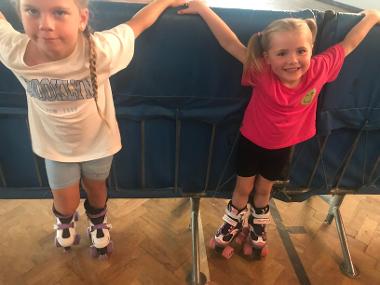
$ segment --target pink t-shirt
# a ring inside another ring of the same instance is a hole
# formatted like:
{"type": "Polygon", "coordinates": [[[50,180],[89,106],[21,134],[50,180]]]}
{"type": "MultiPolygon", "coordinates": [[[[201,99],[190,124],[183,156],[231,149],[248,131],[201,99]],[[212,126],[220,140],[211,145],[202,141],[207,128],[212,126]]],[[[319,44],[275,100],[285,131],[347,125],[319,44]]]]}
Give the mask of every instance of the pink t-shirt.
{"type": "Polygon", "coordinates": [[[271,70],[269,66],[265,66],[263,72],[257,73],[250,71],[243,73],[242,85],[250,86],[254,86],[253,94],[246,109],[240,131],[242,135],[257,145],[269,149],[277,149],[287,147],[299,143],[308,139],[315,135],[316,131],[316,120],[317,98],[324,84],[335,80],[343,64],[345,55],[343,47],[337,43],[322,53],[312,57],[310,64],[310,68],[304,76],[303,80],[296,88],[292,89],[283,85],[277,77],[271,70]]]}

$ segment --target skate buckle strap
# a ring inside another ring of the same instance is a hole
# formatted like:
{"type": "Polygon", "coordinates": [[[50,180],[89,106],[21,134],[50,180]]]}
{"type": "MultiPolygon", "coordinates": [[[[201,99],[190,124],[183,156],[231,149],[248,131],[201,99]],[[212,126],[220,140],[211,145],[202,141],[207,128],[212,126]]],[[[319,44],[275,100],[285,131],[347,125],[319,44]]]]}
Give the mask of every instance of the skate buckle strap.
{"type": "Polygon", "coordinates": [[[225,215],[226,215],[235,220],[239,221],[241,220],[243,215],[244,215],[245,209],[242,210],[236,214],[232,211],[227,208],[225,210],[225,215]]]}
{"type": "Polygon", "coordinates": [[[97,214],[91,214],[87,212],[86,211],[87,216],[91,219],[98,218],[106,215],[107,209],[106,207],[104,210],[97,214]]]}
{"type": "Polygon", "coordinates": [[[270,220],[269,217],[267,218],[254,218],[253,220],[253,224],[270,224],[270,220]]]}
{"type": "Polygon", "coordinates": [[[99,223],[101,224],[91,225],[91,229],[90,230],[91,232],[98,229],[106,229],[108,230],[112,228],[112,225],[107,223],[99,223]]]}
{"type": "Polygon", "coordinates": [[[270,222],[270,216],[269,212],[261,214],[257,214],[253,209],[252,214],[253,218],[253,224],[269,224],[270,222]]]}
{"type": "Polygon", "coordinates": [[[238,223],[238,221],[237,221],[231,217],[227,214],[226,214],[223,216],[223,220],[232,226],[234,226],[235,227],[238,223]]]}
{"type": "Polygon", "coordinates": [[[55,223],[53,227],[54,229],[55,230],[61,230],[65,229],[74,228],[74,222],[72,222],[68,224],[61,224],[63,223],[56,224],[55,223]]]}

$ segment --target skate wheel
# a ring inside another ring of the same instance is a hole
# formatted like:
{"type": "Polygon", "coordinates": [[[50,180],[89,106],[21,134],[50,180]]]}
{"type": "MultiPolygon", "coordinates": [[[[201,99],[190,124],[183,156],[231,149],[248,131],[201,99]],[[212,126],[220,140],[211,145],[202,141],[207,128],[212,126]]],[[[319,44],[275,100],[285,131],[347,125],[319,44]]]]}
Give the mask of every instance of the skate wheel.
{"type": "Polygon", "coordinates": [[[253,251],[252,246],[248,245],[250,244],[245,243],[243,249],[243,251],[244,255],[249,256],[251,256],[253,251]]]}
{"type": "Polygon", "coordinates": [[[264,257],[268,254],[268,250],[266,246],[262,247],[264,248],[255,248],[253,253],[253,257],[256,259],[259,259],[264,257]]]}
{"type": "Polygon", "coordinates": [[[57,248],[61,247],[61,246],[58,241],[56,237],[54,240],[55,245],[57,248]]]}
{"type": "Polygon", "coordinates": [[[222,255],[224,257],[227,259],[230,259],[232,256],[234,252],[234,248],[230,246],[226,246],[223,250],[222,255]]]}
{"type": "Polygon", "coordinates": [[[110,255],[113,251],[113,243],[111,240],[107,247],[107,254],[110,255]]]}
{"type": "Polygon", "coordinates": [[[269,250],[267,246],[266,246],[262,248],[261,251],[260,256],[263,257],[267,256],[269,254],[269,250]]]}
{"type": "Polygon", "coordinates": [[[80,235],[78,234],[76,234],[74,239],[74,243],[72,244],[77,245],[80,243],[80,235]]]}
{"type": "Polygon", "coordinates": [[[215,249],[216,243],[215,239],[213,238],[212,237],[209,243],[209,247],[212,249],[215,249]]]}
{"type": "Polygon", "coordinates": [[[247,237],[249,233],[249,230],[245,228],[238,234],[238,236],[236,238],[236,242],[238,245],[242,245],[246,240],[247,237]]]}
{"type": "Polygon", "coordinates": [[[94,258],[98,257],[98,253],[97,249],[93,246],[91,246],[90,249],[90,253],[93,258],[94,258]]]}

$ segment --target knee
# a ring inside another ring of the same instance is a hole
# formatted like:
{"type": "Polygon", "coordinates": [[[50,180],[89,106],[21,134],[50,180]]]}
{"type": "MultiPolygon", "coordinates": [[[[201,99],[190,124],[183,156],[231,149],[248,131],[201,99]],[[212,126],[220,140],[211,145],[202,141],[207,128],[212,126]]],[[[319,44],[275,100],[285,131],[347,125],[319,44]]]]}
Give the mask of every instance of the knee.
{"type": "Polygon", "coordinates": [[[83,181],[82,186],[86,192],[101,192],[106,191],[107,188],[105,180],[94,180],[86,178],[83,178],[83,181]]]}

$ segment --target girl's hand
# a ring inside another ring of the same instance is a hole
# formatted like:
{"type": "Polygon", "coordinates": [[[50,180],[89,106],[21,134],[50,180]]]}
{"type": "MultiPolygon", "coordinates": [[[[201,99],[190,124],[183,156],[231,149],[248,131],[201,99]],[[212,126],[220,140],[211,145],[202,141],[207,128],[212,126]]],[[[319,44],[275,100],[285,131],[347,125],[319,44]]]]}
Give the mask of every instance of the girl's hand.
{"type": "Polygon", "coordinates": [[[168,2],[168,7],[176,7],[185,5],[188,2],[185,0],[164,0],[168,2]]]}
{"type": "Polygon", "coordinates": [[[189,0],[191,1],[186,1],[185,6],[188,8],[183,9],[178,11],[178,14],[199,14],[201,10],[209,8],[206,2],[201,0],[189,0]]]}
{"type": "Polygon", "coordinates": [[[0,10],[0,20],[3,19],[5,19],[5,17],[0,10]]]}
{"type": "Polygon", "coordinates": [[[377,24],[380,24],[380,11],[378,10],[370,9],[368,10],[364,10],[364,11],[360,13],[363,14],[367,17],[373,17],[377,20],[377,24]]]}

